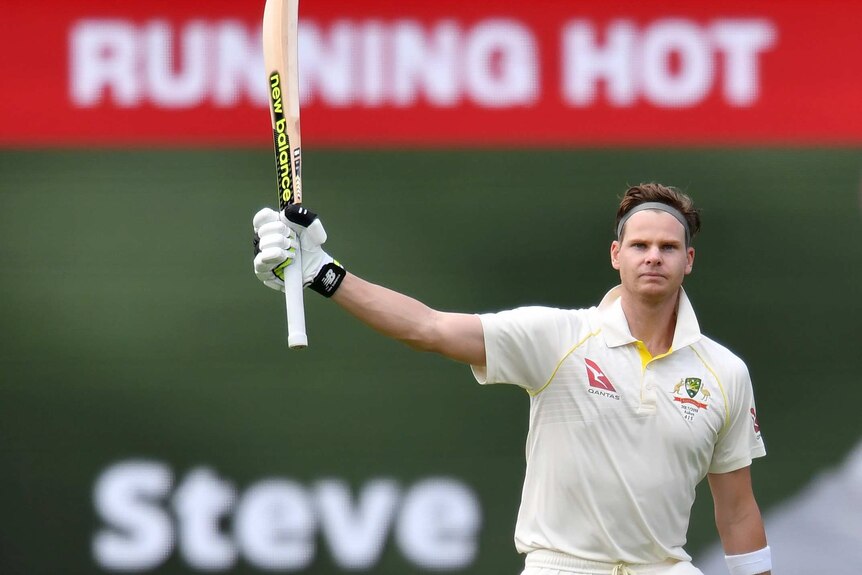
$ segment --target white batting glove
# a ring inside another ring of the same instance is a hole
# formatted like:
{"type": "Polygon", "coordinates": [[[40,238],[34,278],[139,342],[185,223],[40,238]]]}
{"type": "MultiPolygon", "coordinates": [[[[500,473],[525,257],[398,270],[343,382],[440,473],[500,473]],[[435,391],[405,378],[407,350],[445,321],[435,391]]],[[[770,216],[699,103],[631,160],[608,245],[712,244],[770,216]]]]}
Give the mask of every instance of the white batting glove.
{"type": "Polygon", "coordinates": [[[297,245],[302,248],[303,285],[329,297],[334,293],[346,273],[343,267],[320,247],[328,239],[321,221],[316,214],[300,207],[288,206],[283,214],[268,208],[261,209],[253,218],[255,237],[254,271],[259,280],[272,289],[284,291],[284,269],[292,263],[297,245]]]}

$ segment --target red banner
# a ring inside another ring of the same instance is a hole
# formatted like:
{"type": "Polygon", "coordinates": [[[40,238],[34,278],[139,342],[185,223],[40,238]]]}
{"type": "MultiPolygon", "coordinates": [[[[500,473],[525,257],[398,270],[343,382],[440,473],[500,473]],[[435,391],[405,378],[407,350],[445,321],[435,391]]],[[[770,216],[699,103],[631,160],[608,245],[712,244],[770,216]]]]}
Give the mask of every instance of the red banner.
{"type": "MultiPolygon", "coordinates": [[[[303,139],[308,146],[464,145],[521,146],[861,144],[862,136],[862,75],[857,64],[862,46],[856,23],[862,16],[862,5],[851,1],[741,0],[666,3],[658,0],[613,2],[515,1],[398,1],[302,0],[300,50],[303,139]]],[[[9,0],[0,28],[0,72],[4,87],[0,112],[0,146],[106,145],[271,145],[260,35],[263,1],[174,2],[86,0],[75,2],[9,0]]]]}

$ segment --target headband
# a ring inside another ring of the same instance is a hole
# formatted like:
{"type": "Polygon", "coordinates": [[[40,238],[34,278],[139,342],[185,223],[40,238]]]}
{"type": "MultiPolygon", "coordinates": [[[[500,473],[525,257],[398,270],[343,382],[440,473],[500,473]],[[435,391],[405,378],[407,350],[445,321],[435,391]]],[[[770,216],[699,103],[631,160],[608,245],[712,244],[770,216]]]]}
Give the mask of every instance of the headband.
{"type": "Polygon", "coordinates": [[[681,223],[685,231],[685,238],[686,246],[690,245],[691,236],[689,224],[681,212],[672,206],[658,202],[646,202],[636,206],[626,213],[621,219],[617,227],[617,239],[619,240],[623,228],[628,219],[634,214],[640,211],[647,210],[655,210],[662,211],[671,215],[681,223]]]}

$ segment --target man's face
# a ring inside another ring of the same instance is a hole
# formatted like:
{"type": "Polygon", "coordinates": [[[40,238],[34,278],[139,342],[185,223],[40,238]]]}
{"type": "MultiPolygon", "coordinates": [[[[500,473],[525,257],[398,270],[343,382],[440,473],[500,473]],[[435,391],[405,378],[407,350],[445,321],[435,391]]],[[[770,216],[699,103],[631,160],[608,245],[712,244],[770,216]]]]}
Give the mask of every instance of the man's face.
{"type": "Polygon", "coordinates": [[[619,271],[623,289],[632,294],[649,300],[658,301],[676,294],[683,281],[684,276],[692,271],[694,256],[694,248],[685,246],[685,230],[682,224],[673,216],[665,212],[650,210],[645,210],[636,213],[628,219],[624,227],[621,240],[613,242],[611,246],[611,260],[613,268],[619,271]]]}

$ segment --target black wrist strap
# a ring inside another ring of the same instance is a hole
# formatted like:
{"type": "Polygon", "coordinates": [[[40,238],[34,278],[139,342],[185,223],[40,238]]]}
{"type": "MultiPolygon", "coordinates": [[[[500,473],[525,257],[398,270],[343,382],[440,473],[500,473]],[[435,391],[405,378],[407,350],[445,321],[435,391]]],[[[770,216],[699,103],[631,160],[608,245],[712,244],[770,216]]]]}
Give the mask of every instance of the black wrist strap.
{"type": "Polygon", "coordinates": [[[310,289],[328,298],[332,296],[338,288],[346,275],[346,270],[336,260],[323,267],[309,286],[310,289]]]}

